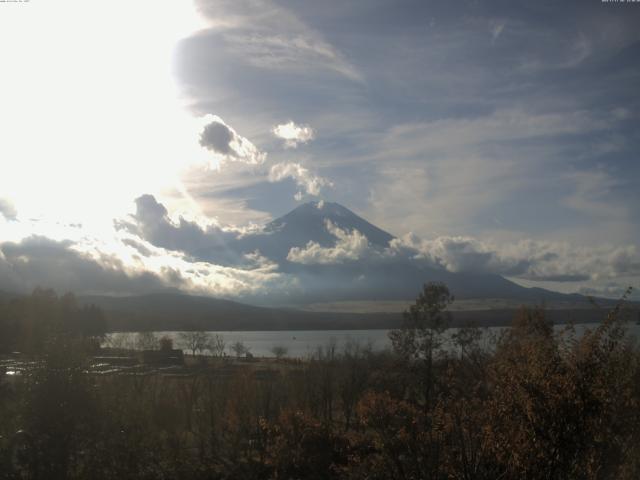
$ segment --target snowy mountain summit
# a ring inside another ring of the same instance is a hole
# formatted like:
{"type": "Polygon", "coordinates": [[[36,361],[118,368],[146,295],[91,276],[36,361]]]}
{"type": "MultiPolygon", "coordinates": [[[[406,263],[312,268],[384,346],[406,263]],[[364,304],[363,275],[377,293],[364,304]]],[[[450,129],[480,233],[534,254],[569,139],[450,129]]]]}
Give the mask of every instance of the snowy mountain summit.
{"type": "Polygon", "coordinates": [[[327,228],[328,222],[342,230],[349,231],[356,230],[365,236],[370,244],[381,247],[387,247],[393,236],[368,222],[347,208],[337,203],[318,201],[316,202],[309,202],[299,206],[287,214],[267,224],[264,231],[275,235],[290,247],[297,246],[303,246],[310,242],[318,243],[323,246],[331,246],[335,243],[336,239],[327,228]]]}

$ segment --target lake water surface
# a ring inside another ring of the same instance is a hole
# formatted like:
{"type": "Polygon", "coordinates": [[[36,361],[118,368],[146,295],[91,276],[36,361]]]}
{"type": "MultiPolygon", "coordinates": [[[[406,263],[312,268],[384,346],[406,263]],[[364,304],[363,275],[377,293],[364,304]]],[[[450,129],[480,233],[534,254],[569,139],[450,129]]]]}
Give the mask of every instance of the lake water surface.
{"type": "MultiPolygon", "coordinates": [[[[305,358],[311,356],[320,348],[335,343],[338,351],[342,351],[347,343],[357,343],[363,347],[370,345],[373,351],[381,351],[391,348],[391,343],[388,336],[389,330],[305,330],[301,331],[213,331],[208,333],[222,335],[227,345],[226,351],[227,355],[232,355],[231,345],[239,341],[243,343],[254,356],[263,357],[273,356],[271,349],[276,346],[281,346],[287,349],[287,356],[291,358],[305,358]]],[[[122,333],[116,332],[108,335],[104,345],[117,345],[129,348],[135,348],[135,333],[122,333]]],[[[507,327],[489,327],[483,329],[482,343],[487,345],[507,327]]],[[[153,332],[158,337],[167,336],[173,339],[175,348],[187,349],[181,344],[180,332],[153,332]]],[[[576,324],[575,328],[577,335],[581,335],[586,329],[595,329],[598,324],[576,324]]],[[[628,328],[630,334],[636,338],[640,337],[640,325],[630,324],[628,328]]],[[[453,348],[449,338],[459,330],[451,327],[444,336],[448,339],[448,348],[453,348]]],[[[556,330],[564,329],[565,325],[555,325],[556,330]]]]}

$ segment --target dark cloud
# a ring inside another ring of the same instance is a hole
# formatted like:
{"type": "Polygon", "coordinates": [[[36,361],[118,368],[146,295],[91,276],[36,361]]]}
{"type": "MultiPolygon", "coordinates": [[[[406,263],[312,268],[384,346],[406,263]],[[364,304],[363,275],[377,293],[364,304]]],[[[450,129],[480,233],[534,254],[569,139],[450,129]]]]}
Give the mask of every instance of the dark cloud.
{"type": "Polygon", "coordinates": [[[585,273],[567,274],[539,274],[535,273],[528,275],[520,275],[525,279],[533,280],[537,281],[560,282],[580,282],[587,281],[591,279],[591,275],[585,273]]]}
{"type": "Polygon", "coordinates": [[[255,165],[263,163],[266,159],[267,155],[256,147],[252,142],[238,134],[235,130],[226,124],[218,116],[207,116],[212,119],[204,128],[200,136],[200,145],[205,148],[221,156],[225,160],[235,162],[240,162],[255,165]]]}
{"type": "Polygon", "coordinates": [[[241,234],[236,231],[228,231],[213,225],[203,227],[196,223],[180,217],[176,224],[168,216],[167,209],[151,195],[145,194],[135,200],[136,206],[136,211],[130,219],[116,222],[116,227],[127,231],[132,234],[136,235],[155,246],[169,250],[182,252],[193,260],[204,261],[221,265],[241,265],[248,262],[243,253],[238,250],[235,242],[241,234]]]}
{"type": "Polygon", "coordinates": [[[200,145],[208,149],[221,154],[226,155],[232,154],[232,150],[230,144],[234,137],[234,133],[224,124],[217,121],[214,121],[204,127],[200,137],[200,145]]]}
{"type": "Polygon", "coordinates": [[[0,244],[0,289],[11,290],[28,291],[38,286],[53,288],[60,292],[69,291],[83,293],[110,294],[139,294],[165,290],[169,287],[180,287],[180,279],[173,275],[168,278],[163,278],[150,272],[140,272],[128,273],[120,260],[103,254],[96,260],[73,249],[74,243],[70,241],[57,241],[41,236],[31,236],[19,242],[7,242],[0,244]]]}
{"type": "Polygon", "coordinates": [[[134,218],[139,221],[143,225],[157,223],[159,220],[167,218],[168,212],[166,208],[161,203],[157,202],[153,195],[145,194],[135,199],[136,207],[136,211],[134,218]]]}
{"type": "Polygon", "coordinates": [[[127,238],[122,240],[122,243],[133,248],[139,252],[142,256],[148,257],[152,255],[152,254],[151,250],[150,250],[141,243],[137,241],[132,239],[127,238]]]}

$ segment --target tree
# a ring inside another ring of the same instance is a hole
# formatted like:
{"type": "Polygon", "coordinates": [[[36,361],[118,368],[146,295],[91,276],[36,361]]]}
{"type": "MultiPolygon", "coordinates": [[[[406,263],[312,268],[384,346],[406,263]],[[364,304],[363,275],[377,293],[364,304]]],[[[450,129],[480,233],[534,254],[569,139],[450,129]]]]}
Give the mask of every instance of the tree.
{"type": "Polygon", "coordinates": [[[85,337],[95,338],[100,341],[104,339],[107,329],[107,323],[104,315],[101,309],[94,305],[88,305],[90,306],[85,306],[78,312],[80,319],[80,324],[78,327],[79,332],[85,337]]]}
{"type": "Polygon", "coordinates": [[[231,347],[232,351],[236,354],[236,357],[240,357],[245,354],[249,352],[249,350],[244,344],[242,341],[237,341],[233,343],[231,347]]]}
{"type": "Polygon", "coordinates": [[[224,338],[221,334],[214,334],[210,339],[210,343],[208,347],[211,352],[213,356],[220,357],[224,356],[226,345],[224,338]]]}
{"type": "Polygon", "coordinates": [[[168,336],[164,336],[160,338],[159,342],[160,346],[160,350],[165,351],[172,350],[173,348],[173,339],[168,336]]]}
{"type": "Polygon", "coordinates": [[[458,329],[458,331],[451,336],[451,338],[455,345],[460,348],[460,356],[461,360],[468,354],[475,349],[478,348],[478,344],[483,335],[482,331],[475,323],[470,323],[458,329]]]}
{"type": "Polygon", "coordinates": [[[639,351],[629,342],[621,309],[626,293],[601,324],[577,336],[571,325],[558,334],[542,309],[521,309],[512,327],[501,336],[489,365],[490,396],[483,411],[488,427],[484,433],[487,444],[504,470],[502,478],[558,479],[639,478],[638,445],[640,441],[640,417],[638,379],[640,375],[639,351]]]}
{"type": "Polygon", "coordinates": [[[288,350],[286,347],[279,345],[275,346],[271,348],[271,353],[279,360],[286,356],[288,354],[288,350]]]}
{"type": "Polygon", "coordinates": [[[92,305],[80,307],[75,296],[69,293],[59,297],[51,290],[36,288],[31,295],[17,297],[0,306],[0,350],[7,351],[17,350],[31,354],[41,353],[50,339],[55,335],[63,334],[78,338],[91,339],[92,347],[96,348],[104,338],[106,327],[105,318],[100,309],[92,305]]]}
{"type": "Polygon", "coordinates": [[[395,353],[408,359],[428,359],[432,356],[433,350],[441,345],[440,336],[449,326],[451,321],[451,313],[445,310],[453,302],[454,298],[450,293],[447,286],[442,283],[433,282],[424,285],[423,290],[419,295],[416,300],[403,315],[404,322],[402,327],[391,331],[389,335],[395,353]]]}
{"type": "Polygon", "coordinates": [[[190,350],[191,350],[193,356],[205,350],[210,346],[211,342],[211,337],[209,333],[202,331],[192,331],[190,332],[181,332],[179,335],[181,345],[190,350]]]}
{"type": "Polygon", "coordinates": [[[372,366],[369,361],[372,353],[372,344],[370,343],[363,348],[358,341],[350,339],[345,344],[341,360],[340,371],[339,391],[345,422],[345,430],[349,430],[356,405],[366,388],[372,366]]]}
{"type": "Polygon", "coordinates": [[[27,478],[70,478],[77,452],[88,450],[91,443],[92,433],[98,424],[98,401],[95,395],[96,390],[93,378],[85,373],[89,364],[84,342],[69,335],[61,335],[50,340],[45,349],[42,357],[28,374],[26,381],[26,398],[24,415],[25,429],[31,439],[31,449],[27,463],[21,467],[30,474],[27,478]]]}
{"type": "Polygon", "coordinates": [[[159,341],[156,335],[152,332],[141,332],[136,335],[136,348],[140,350],[154,350],[159,348],[159,341]]]}
{"type": "Polygon", "coordinates": [[[115,332],[107,335],[105,343],[107,347],[115,349],[134,350],[137,343],[133,333],[128,332],[115,332]]]}
{"type": "Polygon", "coordinates": [[[442,334],[449,326],[451,322],[451,314],[446,309],[455,300],[444,283],[431,282],[424,285],[414,304],[403,314],[404,320],[403,326],[399,329],[392,330],[389,335],[395,353],[412,366],[422,366],[420,378],[423,388],[424,401],[425,409],[429,407],[432,393],[434,352],[438,350],[442,344],[442,334]]]}

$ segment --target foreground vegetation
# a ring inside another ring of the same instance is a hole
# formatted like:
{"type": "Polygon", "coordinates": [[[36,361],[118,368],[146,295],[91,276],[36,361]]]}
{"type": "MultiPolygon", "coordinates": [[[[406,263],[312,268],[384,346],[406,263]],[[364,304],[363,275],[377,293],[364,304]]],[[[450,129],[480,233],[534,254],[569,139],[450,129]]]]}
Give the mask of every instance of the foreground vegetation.
{"type": "Polygon", "coordinates": [[[267,371],[221,358],[199,362],[179,375],[160,374],[99,376],[87,373],[91,356],[95,353],[104,327],[99,309],[77,307],[72,296],[57,297],[50,292],[36,291],[32,296],[0,305],[0,352],[23,351],[33,363],[18,380],[0,382],[0,475],[8,479],[269,479],[559,479],[640,478],[640,352],[625,332],[623,303],[604,315],[603,322],[578,338],[569,327],[557,334],[541,309],[521,309],[510,328],[493,340],[490,348],[480,348],[481,331],[470,326],[455,334],[456,351],[442,348],[442,340],[450,321],[446,307],[453,301],[445,285],[429,284],[406,314],[404,327],[392,332],[393,353],[375,353],[361,345],[327,346],[306,362],[271,361],[267,371]]]}

